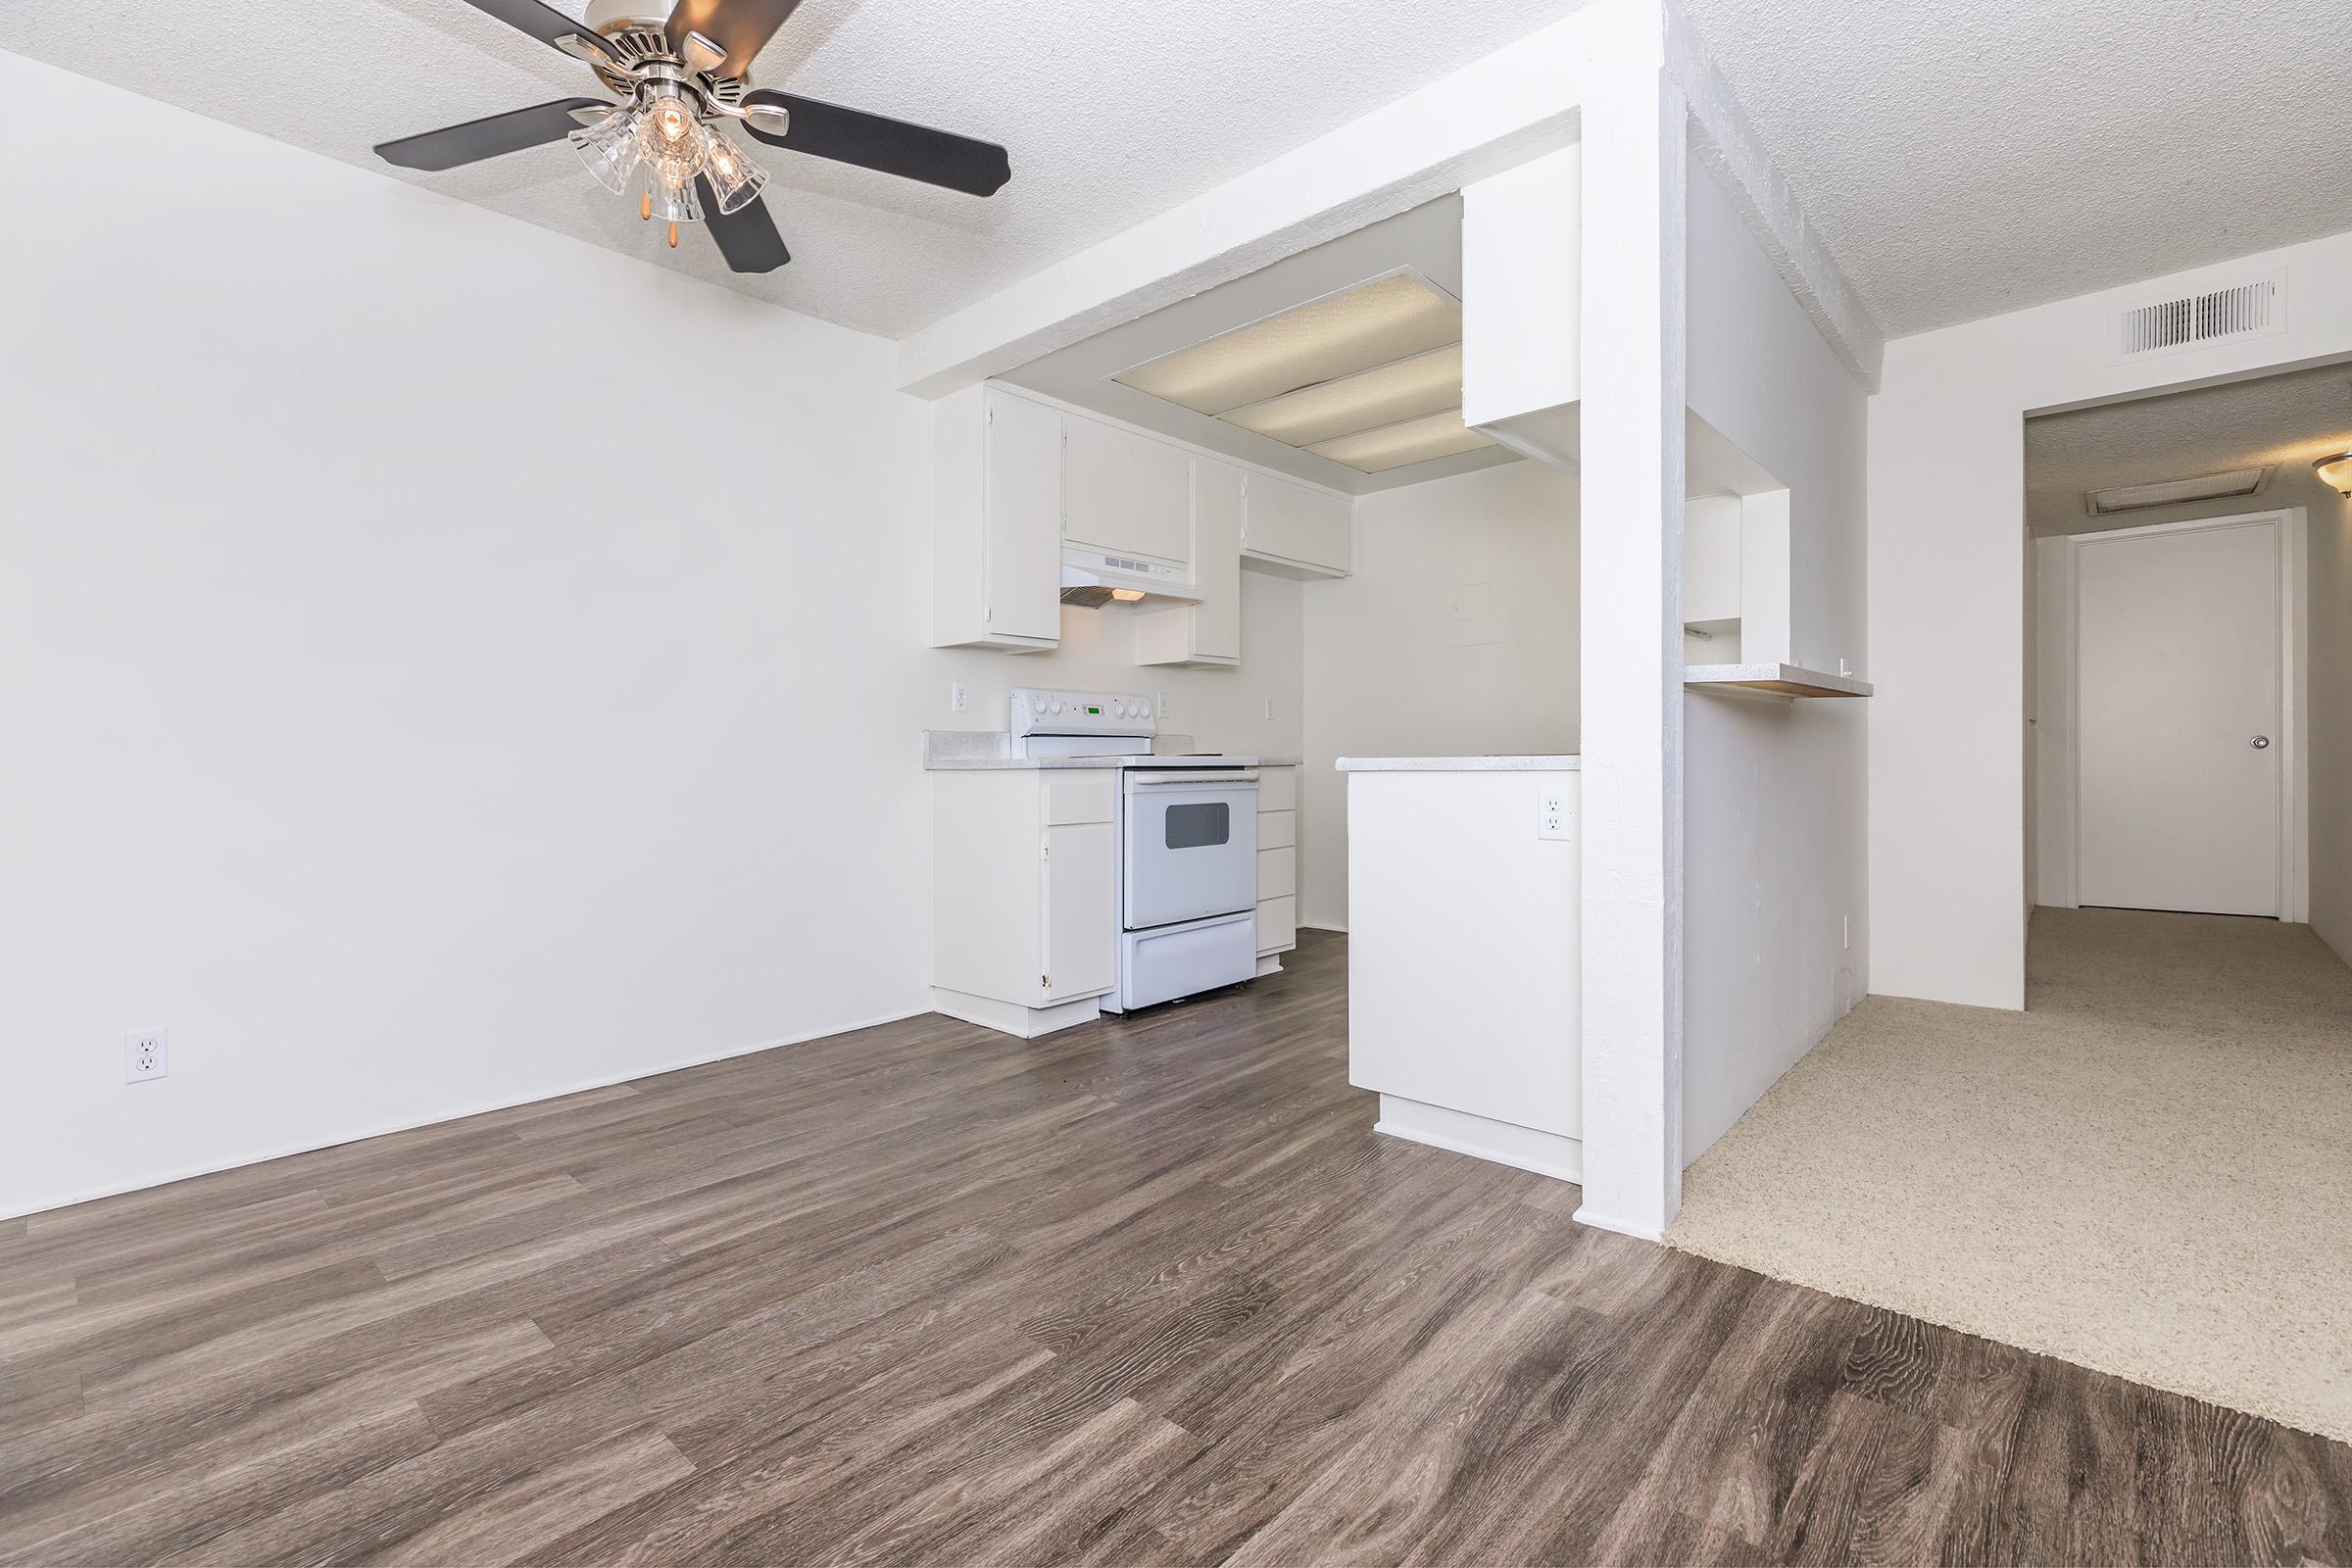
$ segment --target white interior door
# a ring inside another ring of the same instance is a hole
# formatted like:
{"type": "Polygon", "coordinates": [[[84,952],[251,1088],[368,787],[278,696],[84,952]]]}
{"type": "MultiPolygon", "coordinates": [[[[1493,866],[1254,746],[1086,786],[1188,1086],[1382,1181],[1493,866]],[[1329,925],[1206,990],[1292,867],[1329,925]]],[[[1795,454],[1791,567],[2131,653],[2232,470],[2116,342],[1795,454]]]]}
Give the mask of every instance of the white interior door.
{"type": "Polygon", "coordinates": [[[2078,898],[2082,905],[2274,916],[2280,913],[2281,530],[2277,518],[2207,527],[2083,538],[2077,553],[2078,898]]]}

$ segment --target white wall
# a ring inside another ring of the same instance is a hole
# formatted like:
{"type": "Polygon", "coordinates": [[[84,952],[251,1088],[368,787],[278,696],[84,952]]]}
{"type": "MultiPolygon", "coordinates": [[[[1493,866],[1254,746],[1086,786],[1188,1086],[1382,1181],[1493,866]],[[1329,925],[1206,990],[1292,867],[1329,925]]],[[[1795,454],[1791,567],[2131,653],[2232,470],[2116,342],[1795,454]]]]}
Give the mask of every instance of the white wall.
{"type": "MultiPolygon", "coordinates": [[[[1866,701],[1780,701],[1687,696],[1684,769],[1684,1156],[1693,1160],[1864,993],[1870,973],[1870,910],[1865,860],[1866,701]]],[[[1835,671],[1841,658],[1870,679],[1863,598],[1865,392],[1813,325],[1711,176],[1694,162],[1689,176],[1688,401],[1692,411],[1789,487],[1790,649],[1794,663],[1835,671]]]]}
{"type": "Polygon", "coordinates": [[[971,681],[974,723],[989,723],[1015,682],[1166,689],[1207,745],[1298,746],[1298,585],[1250,577],[1245,670],[1137,672],[1074,611],[1070,652],[1031,659],[928,650],[927,407],[894,392],[891,346],[0,52],[0,92],[20,140],[0,178],[7,206],[41,219],[0,225],[0,1215],[918,1011],[927,1002],[928,807],[917,733],[945,723],[949,678],[971,681]],[[122,1032],[169,1027],[171,1077],[125,1086],[122,1032]],[[42,174],[91,158],[140,170],[128,190],[42,174]]]}
{"type": "Polygon", "coordinates": [[[2346,961],[2352,964],[2352,504],[2329,492],[2307,503],[2308,563],[2307,671],[2308,731],[2309,911],[2312,927],[2346,961]]]}
{"type": "Polygon", "coordinates": [[[1298,580],[1247,566],[1242,570],[1242,663],[1231,667],[1138,666],[1134,662],[1134,612],[1118,606],[1097,611],[1063,606],[1059,648],[1050,655],[1009,654],[979,650],[941,650],[932,655],[939,665],[919,708],[922,728],[1003,730],[1007,724],[1006,696],[1013,687],[1049,687],[1167,696],[1163,732],[1192,735],[1202,750],[1295,759],[1302,755],[1302,585],[1298,580]],[[968,710],[957,714],[948,707],[954,679],[967,683],[968,710]]]}
{"type": "Polygon", "coordinates": [[[1300,781],[1299,913],[1303,924],[1345,930],[1348,911],[1346,780],[1333,769],[1337,757],[1574,753],[1578,744],[1578,492],[1574,479],[1534,462],[1520,462],[1365,496],[1356,503],[1351,577],[1305,585],[1305,764],[1300,781]]]}
{"type": "Polygon", "coordinates": [[[2025,673],[2023,416],[2352,355],[2352,235],[2340,235],[2217,266],[1890,342],[1869,412],[1869,641],[1877,695],[1869,702],[1870,884],[1873,989],[1891,994],[2004,1007],[2023,1006],[2026,875],[2021,702],[2025,673]],[[2109,353],[2116,311],[2163,295],[2228,284],[2279,267],[2289,274],[2285,331],[2116,366],[2109,353]]]}

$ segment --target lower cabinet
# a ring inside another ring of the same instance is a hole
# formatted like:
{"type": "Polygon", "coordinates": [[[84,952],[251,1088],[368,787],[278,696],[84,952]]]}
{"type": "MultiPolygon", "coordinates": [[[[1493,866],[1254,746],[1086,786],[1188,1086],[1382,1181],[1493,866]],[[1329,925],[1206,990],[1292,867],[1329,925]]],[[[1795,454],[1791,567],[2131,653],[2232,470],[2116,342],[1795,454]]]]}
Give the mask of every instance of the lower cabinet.
{"type": "Polygon", "coordinates": [[[1010,769],[940,770],[932,774],[934,824],[933,1004],[941,1011],[1028,1038],[1084,1021],[1097,1014],[1096,1000],[1115,987],[1117,935],[1115,811],[1117,776],[1113,769],[1010,769]]]}
{"type": "Polygon", "coordinates": [[[1115,885],[1117,846],[1113,824],[1106,822],[1047,827],[1041,881],[1043,908],[1040,985],[1048,1003],[1102,995],[1116,984],[1116,938],[1120,927],[1115,885]]]}
{"type": "Polygon", "coordinates": [[[1262,765],[1259,770],[1256,928],[1258,956],[1263,959],[1296,947],[1296,767],[1262,765]]]}

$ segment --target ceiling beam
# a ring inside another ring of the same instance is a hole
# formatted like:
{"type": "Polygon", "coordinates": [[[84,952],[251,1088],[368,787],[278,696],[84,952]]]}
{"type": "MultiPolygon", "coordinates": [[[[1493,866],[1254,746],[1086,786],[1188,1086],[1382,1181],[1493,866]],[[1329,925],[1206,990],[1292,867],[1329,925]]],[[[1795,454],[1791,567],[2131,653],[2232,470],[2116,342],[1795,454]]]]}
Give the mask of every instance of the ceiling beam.
{"type": "Polygon", "coordinates": [[[1005,370],[1298,252],[1459,189],[1463,184],[1578,139],[1578,107],[1587,72],[1616,56],[1616,41],[1655,26],[1657,0],[1602,1],[1171,210],[1079,253],[900,340],[900,388],[928,399],[1005,370]]]}
{"type": "Polygon", "coordinates": [[[899,386],[929,399],[1018,366],[1580,139],[1580,109],[1593,72],[1642,68],[1660,60],[1691,109],[1693,146],[1732,197],[1790,289],[1848,367],[1875,385],[1882,339],[1674,0],[1600,1],[1267,164],[965,307],[899,341],[899,386]]]}

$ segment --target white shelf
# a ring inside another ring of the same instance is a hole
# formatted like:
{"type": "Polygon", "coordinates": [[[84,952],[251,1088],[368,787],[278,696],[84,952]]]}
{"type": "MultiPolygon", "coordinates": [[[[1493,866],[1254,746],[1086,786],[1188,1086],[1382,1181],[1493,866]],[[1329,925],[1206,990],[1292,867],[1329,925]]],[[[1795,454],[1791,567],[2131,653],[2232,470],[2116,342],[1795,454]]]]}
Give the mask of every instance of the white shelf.
{"type": "Polygon", "coordinates": [[[1713,689],[1735,694],[1754,693],[1787,698],[1858,698],[1873,695],[1872,684],[1850,676],[1837,675],[1779,662],[1686,665],[1686,688],[1713,689]]]}

